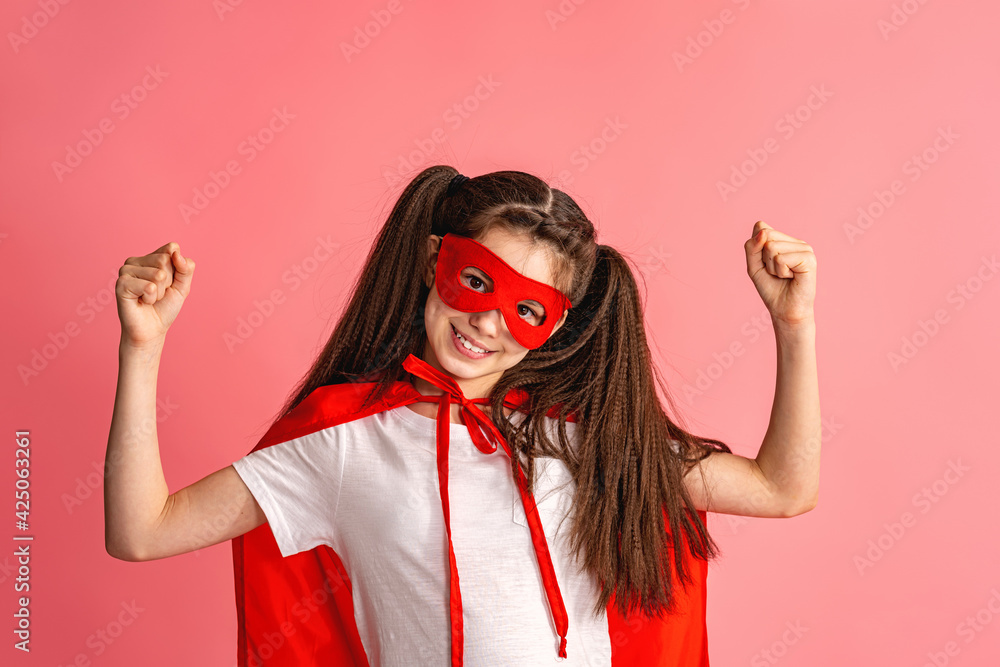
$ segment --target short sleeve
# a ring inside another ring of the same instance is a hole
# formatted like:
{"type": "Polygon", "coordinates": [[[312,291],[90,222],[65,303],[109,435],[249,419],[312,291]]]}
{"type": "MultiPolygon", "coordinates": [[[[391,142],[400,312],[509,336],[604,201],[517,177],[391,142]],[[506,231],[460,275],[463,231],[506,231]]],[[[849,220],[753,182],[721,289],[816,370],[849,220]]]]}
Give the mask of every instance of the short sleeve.
{"type": "Polygon", "coordinates": [[[343,470],[343,448],[338,446],[336,427],[331,427],[294,439],[256,450],[233,462],[233,466],[257,501],[265,515],[282,556],[286,557],[324,544],[333,546],[335,539],[335,527],[343,470]]]}

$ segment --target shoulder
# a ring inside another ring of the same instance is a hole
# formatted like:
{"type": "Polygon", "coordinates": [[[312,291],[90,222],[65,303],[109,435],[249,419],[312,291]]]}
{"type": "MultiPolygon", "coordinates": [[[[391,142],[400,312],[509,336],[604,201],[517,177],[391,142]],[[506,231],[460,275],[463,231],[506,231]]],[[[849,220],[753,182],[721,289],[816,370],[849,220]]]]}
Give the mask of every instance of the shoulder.
{"type": "Polygon", "coordinates": [[[372,400],[372,393],[378,384],[373,382],[322,385],[314,390],[290,411],[276,420],[257,444],[252,451],[256,451],[279,443],[300,438],[338,425],[347,423],[388,410],[408,402],[414,389],[409,384],[400,382],[391,385],[386,392],[372,400]]]}

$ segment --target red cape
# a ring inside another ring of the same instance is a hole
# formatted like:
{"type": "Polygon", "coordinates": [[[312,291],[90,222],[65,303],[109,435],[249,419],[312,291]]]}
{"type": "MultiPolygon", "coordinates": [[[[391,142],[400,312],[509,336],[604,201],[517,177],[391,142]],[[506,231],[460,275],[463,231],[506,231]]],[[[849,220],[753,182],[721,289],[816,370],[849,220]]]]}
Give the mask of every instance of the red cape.
{"type": "MultiPolygon", "coordinates": [[[[303,667],[313,665],[338,665],[370,667],[355,621],[350,579],[334,549],[324,545],[282,558],[268,522],[232,540],[238,630],[237,667],[303,667]]],[[[685,550],[685,557],[694,581],[685,591],[677,586],[679,612],[662,620],[638,615],[623,616],[616,610],[614,597],[606,609],[612,650],[612,667],[663,665],[683,667],[708,667],[706,596],[707,562],[693,557],[685,550]]],[[[421,396],[411,384],[400,381],[392,384],[382,399],[362,411],[362,402],[375,383],[349,383],[319,387],[284,417],[274,423],[251,452],[416,401],[421,396]]],[[[522,390],[512,389],[504,403],[515,408],[528,397],[522,390]]],[[[698,512],[704,522],[706,513],[698,512]]]]}

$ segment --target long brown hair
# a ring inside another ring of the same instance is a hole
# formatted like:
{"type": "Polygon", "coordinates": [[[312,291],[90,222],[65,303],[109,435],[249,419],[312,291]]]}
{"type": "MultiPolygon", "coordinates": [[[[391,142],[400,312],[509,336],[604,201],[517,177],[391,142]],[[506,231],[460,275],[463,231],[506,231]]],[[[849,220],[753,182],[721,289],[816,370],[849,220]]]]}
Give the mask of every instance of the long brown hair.
{"type": "Polygon", "coordinates": [[[669,419],[656,394],[657,383],[674,413],[674,402],[650,357],[638,289],[627,260],[613,248],[597,243],[594,225],[568,195],[532,175],[518,171],[499,171],[468,179],[450,196],[445,192],[457,170],[440,164],[423,170],[405,187],[374,243],[345,310],[316,362],[295,388],[279,416],[286,415],[318,386],[350,382],[373,382],[365,400],[377,400],[390,385],[409,376],[400,364],[410,352],[421,357],[426,339],[423,311],[430,290],[421,278],[428,259],[427,236],[451,232],[476,239],[494,224],[529,234],[536,242],[547,244],[559,262],[557,285],[573,303],[565,323],[540,347],[530,351],[518,365],[506,371],[490,392],[490,415],[517,455],[511,459],[512,470],[519,460],[532,487],[535,456],[556,456],[565,463],[576,485],[570,539],[574,551],[600,584],[601,593],[593,612],[598,616],[614,595],[621,614],[637,610],[659,616],[676,610],[671,571],[685,587],[692,580],[683,560],[684,536],[694,557],[707,560],[719,553],[682,482],[683,473],[713,451],[732,451],[722,442],[692,435],[669,419]],[[516,427],[503,415],[503,400],[512,387],[528,392],[524,418],[516,427]],[[545,415],[557,411],[557,443],[546,438],[545,415]],[[565,425],[568,411],[577,422],[576,442],[570,442],[565,425]]]}

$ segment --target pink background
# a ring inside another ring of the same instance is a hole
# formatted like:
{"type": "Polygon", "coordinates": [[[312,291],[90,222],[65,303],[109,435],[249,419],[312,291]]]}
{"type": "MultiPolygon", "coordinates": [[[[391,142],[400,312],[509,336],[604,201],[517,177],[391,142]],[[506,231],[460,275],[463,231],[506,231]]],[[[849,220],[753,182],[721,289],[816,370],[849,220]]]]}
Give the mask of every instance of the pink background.
{"type": "Polygon", "coordinates": [[[31,655],[12,650],[16,543],[0,548],[0,608],[6,630],[0,663],[51,665],[232,665],[236,630],[230,543],[156,562],[125,563],[105,554],[101,474],[115,389],[119,327],[112,288],[122,261],[175,240],[199,265],[192,294],[170,335],[159,377],[161,454],[168,485],[174,491],[247,454],[324,341],[379,225],[405,181],[430,164],[449,163],[471,176],[502,169],[531,171],[576,196],[607,242],[632,257],[645,284],[651,342],[689,427],[753,457],[766,430],[774,388],[775,348],[763,306],[746,274],[743,244],[758,219],[811,244],[819,257],[818,348],[824,431],[821,499],[815,511],[786,521],[710,515],[710,526],[725,552],[710,568],[708,624],[713,665],[995,665],[1000,653],[1000,546],[996,525],[998,326],[998,223],[998,8],[973,2],[653,2],[363,3],[148,3],[12,1],[0,7],[7,44],[0,59],[4,94],[0,140],[0,290],[4,303],[2,496],[8,535],[13,537],[14,430],[31,430],[31,655]],[[180,212],[232,161],[238,170],[189,221],[180,212]],[[291,115],[253,156],[240,146],[271,123],[276,109],[291,115]],[[225,342],[258,310],[269,311],[237,346],[225,342]],[[871,210],[871,221],[856,227],[859,207],[871,210]],[[357,38],[363,47],[346,56],[342,46],[357,38]],[[744,353],[728,360],[724,353],[738,341],[744,353]]]}

